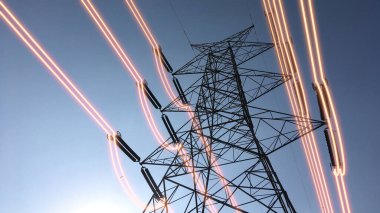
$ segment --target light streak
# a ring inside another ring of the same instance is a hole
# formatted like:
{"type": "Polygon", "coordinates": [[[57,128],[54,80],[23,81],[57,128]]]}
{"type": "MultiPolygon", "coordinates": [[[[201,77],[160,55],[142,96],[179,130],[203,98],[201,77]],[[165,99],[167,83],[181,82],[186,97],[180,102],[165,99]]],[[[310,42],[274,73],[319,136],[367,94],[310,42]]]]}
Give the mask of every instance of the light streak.
{"type": "MultiPolygon", "coordinates": [[[[312,28],[313,38],[317,60],[318,62],[318,72],[314,60],[315,57],[314,52],[309,50],[310,55],[310,59],[314,65],[312,70],[314,80],[320,90],[322,89],[318,86],[322,83],[325,88],[327,97],[326,98],[324,93],[321,94],[324,104],[324,110],[330,127],[335,127],[338,135],[338,139],[335,139],[335,135],[332,128],[330,132],[332,136],[334,145],[334,151],[336,159],[342,160],[341,165],[337,163],[337,169],[340,174],[344,176],[346,172],[346,159],[345,159],[343,142],[341,134],[340,126],[338,121],[336,112],[335,107],[333,103],[331,92],[326,81],[325,73],[324,69],[321,55],[320,50],[319,40],[317,34],[313,5],[312,1],[308,0],[308,8],[310,20],[308,21],[305,14],[304,19],[305,29],[307,26],[307,34],[310,34],[310,28],[307,22],[311,22],[312,28]],[[328,115],[329,108],[332,110],[331,121],[328,115]],[[339,143],[339,150],[338,152],[336,143],[339,143]],[[338,142],[335,141],[338,140],[338,142]]],[[[306,14],[305,6],[302,6],[302,12],[306,14]]],[[[310,41],[308,44],[309,49],[313,48],[310,41]]],[[[308,35],[310,40],[311,35],[308,35]]],[[[302,0],[302,4],[304,4],[302,0]]]]}
{"type": "MultiPolygon", "coordinates": [[[[283,63],[285,63],[280,59],[283,58],[282,51],[277,40],[277,32],[272,25],[272,21],[269,16],[272,14],[267,12],[269,11],[268,10],[265,1],[263,1],[265,9],[266,12],[268,17],[268,21],[272,35],[274,41],[277,45],[276,46],[276,51],[281,70],[282,70],[283,74],[287,74],[287,69],[283,63]]],[[[315,177],[315,168],[310,159],[310,148],[303,138],[301,138],[303,147],[304,148],[307,160],[315,187],[320,205],[323,206],[321,199],[320,191],[320,187],[318,186],[319,182],[318,183],[315,177]]],[[[295,99],[294,95],[293,90],[290,85],[286,82],[285,84],[290,101],[292,109],[294,114],[297,115],[298,110],[298,106],[295,103],[295,99]]]]}
{"type": "MultiPolygon", "coordinates": [[[[7,7],[4,3],[0,1],[0,15],[8,26],[10,27],[21,40],[39,60],[50,72],[56,79],[69,93],[90,116],[99,126],[107,135],[111,135],[116,134],[115,130],[111,126],[100,114],[95,108],[85,97],[69,78],[62,70],[53,59],[36,40],[16,17],[7,7]]],[[[111,158],[113,169],[117,177],[124,177],[123,181],[119,180],[119,181],[127,193],[128,194],[135,194],[128,182],[127,177],[124,172],[116,146],[115,141],[111,142],[113,143],[109,143],[109,151],[111,158]]]]}
{"type": "MultiPolygon", "coordinates": [[[[148,40],[154,51],[158,50],[159,46],[157,41],[156,40],[138,9],[135,4],[134,1],[126,0],[125,2],[135,18],[143,32],[145,36],[148,40]]],[[[161,64],[160,62],[162,57],[160,51],[157,51],[160,58],[158,59],[155,54],[155,62],[159,72],[159,75],[163,85],[166,92],[170,97],[171,100],[175,100],[176,96],[174,92],[163,68],[162,62],[161,64]]],[[[180,105],[181,107],[184,106],[179,103],[175,103],[180,105]]]]}
{"type": "MultiPolygon", "coordinates": [[[[145,36],[148,41],[156,54],[153,53],[155,60],[156,67],[160,77],[163,86],[167,94],[172,101],[176,100],[176,96],[168,79],[166,75],[165,71],[161,62],[162,58],[161,51],[158,51],[159,46],[156,40],[147,24],[133,0],[125,0],[126,3],[129,9],[132,13],[135,19],[139,25],[145,36]]],[[[192,111],[190,106],[182,104],[180,101],[176,101],[175,103],[177,106],[186,110],[190,119],[192,119],[193,123],[196,127],[197,133],[200,137],[200,139],[205,146],[207,154],[210,156],[211,162],[214,162],[214,166],[218,174],[224,177],[223,172],[213,154],[203,135],[200,124],[193,111],[192,111]]],[[[231,190],[228,186],[228,182],[224,178],[220,178],[221,182],[222,183],[227,194],[230,199],[233,206],[239,206],[231,190]]]]}
{"type": "MultiPolygon", "coordinates": [[[[154,119],[147,102],[146,96],[144,94],[144,84],[143,79],[127,55],[125,50],[121,47],[118,41],[109,28],[95,7],[90,0],[80,0],[88,13],[101,31],[103,35],[116,53],[119,58],[126,69],[132,76],[137,83],[138,87],[138,94],[139,100],[143,110],[144,115],[148,122],[149,126],[153,133],[156,139],[161,145],[170,150],[182,150],[181,146],[164,146],[165,140],[158,129],[154,119]]],[[[211,212],[217,212],[214,206],[210,203],[209,199],[205,200],[208,204],[207,208],[211,208],[211,212]]],[[[206,193],[205,189],[202,183],[197,182],[197,186],[206,193]]],[[[138,202],[138,196],[133,196],[130,197],[138,202]]],[[[190,171],[191,174],[197,176],[197,174],[190,171]]]]}
{"type": "Polygon", "coordinates": [[[304,0],[300,0],[300,2],[304,27],[312,70],[313,75],[313,79],[318,91],[317,91],[321,97],[323,109],[327,123],[329,127],[329,131],[332,139],[334,156],[338,162],[333,170],[335,177],[335,181],[338,191],[342,212],[351,212],[350,203],[349,201],[344,177],[346,173],[346,159],[340,126],[330,90],[326,81],[325,73],[322,60],[318,35],[314,13],[313,2],[308,0],[306,4],[304,0]],[[338,136],[337,139],[334,130],[335,130],[338,136]],[[322,91],[323,88],[326,91],[322,91]]]}
{"type": "MultiPolygon", "coordinates": [[[[120,158],[118,150],[117,152],[116,139],[116,133],[114,133],[109,139],[113,142],[109,144],[110,150],[110,154],[112,162],[113,168],[115,168],[115,173],[119,180],[119,182],[124,190],[127,194],[129,198],[132,198],[133,203],[137,206],[142,207],[146,204],[145,203],[139,199],[133,188],[129,183],[129,182],[126,177],[127,177],[124,170],[120,158]]],[[[173,212],[174,213],[173,209],[168,205],[166,200],[165,200],[159,204],[157,204],[156,208],[162,208],[163,206],[167,207],[169,212],[173,212]]]]}
{"type": "MultiPolygon", "coordinates": [[[[331,202],[330,193],[329,193],[325,178],[324,173],[319,154],[319,150],[315,138],[314,133],[312,133],[306,137],[311,138],[312,153],[318,167],[320,173],[318,177],[322,185],[324,192],[323,196],[328,209],[333,213],[333,208],[331,202]]],[[[300,104],[301,112],[304,117],[310,118],[309,110],[304,88],[303,87],[302,78],[301,78],[297,62],[292,45],[290,44],[290,48],[293,60],[296,68],[292,73],[294,77],[296,73],[298,78],[295,82],[297,86],[295,86],[296,90],[297,97],[301,103],[300,104]]],[[[283,23],[287,37],[287,40],[290,41],[290,38],[286,21],[281,0],[279,0],[281,11],[283,23]]],[[[278,21],[280,22],[278,17],[277,6],[276,1],[272,1],[274,2],[275,9],[277,16],[278,21]]],[[[281,33],[283,31],[280,26],[281,33]]],[[[286,39],[283,39],[284,44],[286,39]]],[[[311,124],[309,122],[311,128],[311,124]]]]}
{"type": "MultiPolygon", "coordinates": [[[[82,0],[82,3],[94,22],[95,22],[100,30],[119,58],[126,69],[133,78],[137,83],[139,100],[143,110],[144,115],[148,122],[150,128],[153,132],[154,136],[159,143],[163,144],[165,140],[159,131],[149,107],[148,108],[146,97],[143,91],[143,79],[125,52],[120,45],[118,41],[110,30],[107,25],[102,18],[95,7],[91,2],[92,1],[82,0]]],[[[177,147],[170,147],[171,150],[177,150],[177,147]]]]}
{"type": "Polygon", "coordinates": [[[104,131],[108,134],[114,132],[113,128],[109,125],[107,121],[102,117],[94,107],[84,96],[80,91],[67,76],[62,70],[33,37],[23,26],[21,23],[6,6],[5,4],[0,1],[0,9],[4,10],[4,13],[0,11],[1,16],[6,23],[16,34],[32,52],[61,84],[85,110],[94,120],[101,128],[104,131]]]}
{"type": "MultiPolygon", "coordinates": [[[[286,87],[289,96],[292,109],[295,114],[306,118],[310,118],[306,96],[304,91],[303,84],[294,52],[291,42],[289,44],[290,38],[281,0],[277,1],[280,5],[276,5],[276,1],[272,1],[274,9],[273,11],[271,4],[268,0],[268,6],[264,0],[264,7],[266,11],[273,38],[277,47],[277,55],[280,63],[280,67],[284,74],[289,74],[291,72],[293,83],[286,87]],[[280,21],[280,17],[278,11],[278,7],[280,7],[282,22],[280,21]],[[273,13],[275,13],[277,22],[274,20],[273,13]],[[294,92],[292,86],[296,87],[294,92]],[[271,12],[268,14],[268,7],[271,12]],[[286,34],[286,40],[284,35],[284,34],[286,34]],[[283,44],[281,46],[281,39],[283,44]]],[[[328,211],[333,212],[332,208],[331,201],[319,155],[318,148],[316,144],[314,135],[312,132],[306,135],[306,139],[301,138],[310,170],[321,208],[324,212],[324,207],[325,205],[328,211]],[[312,161],[309,161],[311,157],[312,161]]],[[[312,125],[308,122],[308,128],[312,129],[312,125]]]]}

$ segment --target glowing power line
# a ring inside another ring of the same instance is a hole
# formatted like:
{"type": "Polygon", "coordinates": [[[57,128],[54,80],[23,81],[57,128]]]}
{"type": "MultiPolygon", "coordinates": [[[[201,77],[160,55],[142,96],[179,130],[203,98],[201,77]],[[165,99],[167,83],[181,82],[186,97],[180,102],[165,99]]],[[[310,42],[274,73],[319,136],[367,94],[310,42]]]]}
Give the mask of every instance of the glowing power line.
{"type": "MultiPolygon", "coordinates": [[[[154,51],[154,57],[156,65],[157,70],[159,74],[162,84],[167,94],[172,101],[174,101],[177,106],[186,110],[190,119],[197,128],[197,133],[200,137],[200,139],[205,146],[207,154],[209,155],[211,159],[216,165],[216,169],[217,173],[223,176],[223,172],[218,164],[207,143],[207,140],[203,137],[203,133],[201,129],[200,124],[193,112],[190,106],[186,104],[185,98],[183,92],[181,95],[181,89],[178,88],[182,102],[176,101],[176,96],[168,79],[164,70],[164,64],[167,71],[171,71],[170,66],[162,52],[161,48],[155,38],[139,10],[133,0],[126,0],[125,2],[139,25],[149,43],[154,51]]],[[[231,190],[228,186],[228,182],[224,178],[220,178],[221,182],[225,187],[226,192],[230,198],[233,206],[239,206],[231,190]]]]}
{"type": "MultiPolygon", "coordinates": [[[[7,7],[4,3],[0,1],[0,15],[5,22],[38,59],[50,72],[56,79],[69,93],[78,103],[82,107],[107,135],[112,135],[116,134],[115,130],[111,126],[106,120],[95,108],[75,85],[47,52],[36,40],[31,34],[16,17],[7,7]]],[[[135,195],[125,174],[117,149],[115,140],[109,142],[109,149],[114,172],[117,177],[124,177],[119,179],[119,181],[129,196],[135,195]]]]}
{"type": "Polygon", "coordinates": [[[344,177],[346,173],[346,159],[340,124],[337,117],[336,108],[333,102],[332,95],[327,83],[321,53],[321,49],[316,25],[314,8],[312,0],[300,0],[302,15],[307,42],[309,57],[311,65],[314,83],[316,90],[321,102],[322,111],[322,115],[326,120],[328,127],[329,138],[326,139],[332,138],[333,159],[337,162],[333,166],[333,172],[335,176],[335,181],[337,186],[342,212],[351,212],[350,203],[349,201],[344,177]]]}
{"type": "MultiPolygon", "coordinates": [[[[273,38],[277,48],[277,54],[281,69],[284,74],[293,76],[292,77],[291,81],[286,83],[287,92],[289,97],[293,112],[300,117],[310,117],[306,96],[304,90],[303,82],[299,70],[298,65],[289,35],[287,23],[283,10],[282,1],[269,1],[264,0],[264,6],[273,38]],[[278,11],[282,12],[280,16],[278,11]]],[[[306,137],[301,139],[312,178],[317,195],[322,211],[333,212],[331,201],[323,169],[321,165],[318,148],[316,143],[314,133],[309,133],[306,137]]],[[[311,128],[311,124],[307,123],[308,128],[311,128]]]]}
{"type": "MultiPolygon", "coordinates": [[[[136,82],[138,86],[138,94],[139,100],[143,110],[144,115],[148,123],[151,130],[159,144],[170,150],[177,150],[181,152],[181,153],[185,151],[179,146],[167,146],[163,143],[166,141],[158,129],[154,119],[147,102],[147,98],[145,94],[144,94],[147,89],[143,80],[143,79],[127,55],[125,50],[121,47],[118,41],[97,10],[90,0],[81,0],[84,7],[98,27],[119,58],[126,69],[131,75],[136,82]]],[[[217,212],[213,204],[207,199],[208,207],[213,212],[217,212]]],[[[197,186],[205,193],[206,191],[202,183],[197,182],[197,186]]],[[[131,197],[136,203],[142,204],[136,195],[131,197]]],[[[182,157],[184,162],[187,162],[187,154],[186,151],[182,157]]],[[[194,176],[199,176],[197,174],[191,171],[188,171],[194,176]]],[[[156,65],[160,64],[162,69],[162,65],[156,58],[156,65]]],[[[198,177],[194,179],[199,179],[198,177]]],[[[188,166],[191,168],[191,165],[188,166]]]]}
{"type": "Polygon", "coordinates": [[[3,11],[0,10],[0,14],[3,19],[8,25],[24,43],[43,64],[53,75],[61,84],[87,112],[101,128],[104,131],[108,134],[110,134],[114,132],[113,128],[109,125],[107,121],[102,117],[94,107],[80,91],[62,70],[57,64],[26,29],[10,10],[6,7],[4,3],[0,2],[0,7],[3,11]]]}

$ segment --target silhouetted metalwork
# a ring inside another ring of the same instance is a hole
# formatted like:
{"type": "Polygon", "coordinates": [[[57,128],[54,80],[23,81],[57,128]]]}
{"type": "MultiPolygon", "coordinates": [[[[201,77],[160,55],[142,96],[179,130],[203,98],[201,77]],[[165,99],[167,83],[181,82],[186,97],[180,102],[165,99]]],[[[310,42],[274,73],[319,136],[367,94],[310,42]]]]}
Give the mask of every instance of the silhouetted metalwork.
{"type": "Polygon", "coordinates": [[[122,139],[121,134],[118,130],[117,133],[117,134],[113,136],[111,135],[107,135],[107,137],[110,142],[115,141],[116,144],[123,153],[127,155],[128,158],[134,162],[140,162],[140,158],[138,154],[122,139]]]}
{"type": "Polygon", "coordinates": [[[159,48],[154,50],[154,53],[159,57],[161,62],[167,71],[167,72],[171,73],[173,72],[173,68],[172,67],[165,56],[162,51],[162,49],[160,46],[159,48]]]}
{"type": "Polygon", "coordinates": [[[146,82],[144,82],[143,89],[144,87],[144,92],[147,97],[153,106],[153,107],[157,109],[161,109],[161,105],[153,93],[149,88],[146,82]]]}
{"type": "MultiPolygon", "coordinates": [[[[281,85],[292,77],[270,72],[257,70],[245,67],[254,58],[272,48],[274,44],[248,41],[249,34],[253,27],[250,27],[219,42],[192,45],[199,53],[185,65],[172,74],[179,85],[179,80],[187,84],[175,100],[162,109],[162,113],[193,111],[194,117],[190,119],[173,133],[163,146],[160,146],[140,163],[144,166],[166,166],[167,170],[158,185],[160,191],[165,198],[158,200],[154,194],[143,212],[168,212],[167,204],[177,212],[210,212],[210,205],[214,206],[218,212],[291,212],[296,212],[269,159],[270,154],[295,141],[306,134],[324,125],[321,121],[311,120],[312,128],[308,127],[308,119],[264,108],[257,106],[259,99],[281,85]],[[173,147],[179,144],[180,150],[165,149],[169,145],[173,147]],[[176,102],[184,102],[185,99],[188,107],[177,106],[176,102]],[[233,205],[231,194],[237,200],[237,205],[233,205]],[[159,205],[159,202],[166,202],[167,205],[159,205]],[[204,185],[205,190],[200,188],[200,184],[204,185]]],[[[174,131],[172,127],[167,126],[169,132],[174,131]]]]}
{"type": "Polygon", "coordinates": [[[336,166],[336,162],[333,152],[333,148],[331,142],[329,133],[329,129],[327,128],[324,129],[324,134],[326,142],[327,145],[330,158],[330,163],[331,167],[335,168],[336,166]]]}

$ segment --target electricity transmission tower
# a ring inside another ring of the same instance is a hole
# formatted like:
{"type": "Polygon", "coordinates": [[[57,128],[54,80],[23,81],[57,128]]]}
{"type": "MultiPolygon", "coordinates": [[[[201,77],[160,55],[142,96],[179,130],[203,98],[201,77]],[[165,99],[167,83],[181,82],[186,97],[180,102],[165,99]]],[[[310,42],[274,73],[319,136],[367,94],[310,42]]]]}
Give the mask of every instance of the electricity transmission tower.
{"type": "Polygon", "coordinates": [[[291,78],[277,73],[256,70],[246,67],[257,56],[272,48],[273,44],[269,43],[253,42],[248,40],[252,26],[221,41],[216,42],[192,45],[198,52],[195,57],[179,69],[172,73],[179,94],[178,98],[162,109],[162,113],[183,112],[187,114],[189,109],[193,112],[194,118],[190,119],[179,128],[166,141],[164,147],[160,146],[140,163],[144,166],[158,166],[162,168],[167,167],[166,171],[158,186],[163,196],[163,200],[155,196],[150,199],[144,212],[169,212],[167,205],[179,212],[211,212],[212,205],[219,212],[296,212],[269,158],[271,154],[312,131],[324,125],[321,121],[308,119],[260,107],[256,105],[262,98],[291,78]],[[165,146],[174,146],[179,144],[181,148],[177,150],[167,150],[165,146]],[[178,101],[185,103],[190,107],[185,109],[176,105],[178,101]],[[189,83],[183,91],[178,81],[189,83]],[[167,202],[165,206],[160,205],[161,201],[167,202]],[[234,206],[232,195],[236,201],[234,206]],[[312,127],[308,126],[311,121],[312,127]]]}

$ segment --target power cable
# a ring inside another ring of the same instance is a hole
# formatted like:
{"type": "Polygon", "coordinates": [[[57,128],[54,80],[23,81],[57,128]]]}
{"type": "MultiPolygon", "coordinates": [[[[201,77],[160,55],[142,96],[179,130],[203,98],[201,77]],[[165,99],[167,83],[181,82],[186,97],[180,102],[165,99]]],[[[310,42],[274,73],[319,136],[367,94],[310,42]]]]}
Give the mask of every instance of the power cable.
{"type": "Polygon", "coordinates": [[[185,28],[183,23],[180,18],[171,0],[168,0],[170,6],[180,26],[188,42],[188,43],[190,46],[194,54],[195,55],[196,55],[195,51],[192,45],[192,43],[190,37],[185,28]]]}
{"type": "MultiPolygon", "coordinates": [[[[246,0],[246,6],[251,23],[254,27],[253,28],[255,40],[256,42],[260,42],[261,40],[257,32],[255,22],[255,17],[256,17],[252,9],[252,11],[248,0],[246,0]]],[[[294,148],[295,147],[291,147],[290,149],[292,154],[293,162],[294,160],[296,168],[298,175],[298,177],[301,177],[301,174],[298,162],[296,159],[294,148]]],[[[307,193],[305,182],[300,178],[297,179],[300,179],[303,189],[304,193],[305,193],[308,205],[309,211],[310,212],[312,212],[311,208],[311,204],[310,199],[307,193]]],[[[277,91],[274,91],[275,99],[276,110],[279,111],[280,107],[279,108],[278,97],[279,96],[277,91]]],[[[261,57],[263,63],[266,70],[269,70],[268,61],[267,63],[266,57],[261,57]]]]}

